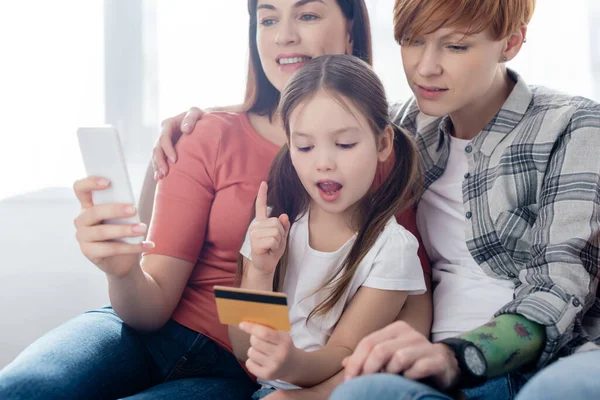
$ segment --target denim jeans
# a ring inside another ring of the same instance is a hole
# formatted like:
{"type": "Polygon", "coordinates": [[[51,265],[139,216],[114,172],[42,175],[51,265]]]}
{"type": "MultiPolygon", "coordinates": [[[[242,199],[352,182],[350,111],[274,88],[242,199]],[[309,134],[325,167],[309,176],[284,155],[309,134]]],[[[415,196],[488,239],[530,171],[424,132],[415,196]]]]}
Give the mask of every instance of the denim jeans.
{"type": "Polygon", "coordinates": [[[255,392],[252,396],[252,400],[260,400],[267,396],[268,395],[276,391],[276,389],[270,388],[261,388],[255,392]]]}
{"type": "Polygon", "coordinates": [[[536,399],[553,400],[558,399],[579,400],[600,398],[600,350],[582,353],[578,353],[559,360],[544,369],[534,376],[523,388],[519,393],[516,400],[531,400],[536,399]]]}
{"type": "MultiPolygon", "coordinates": [[[[398,375],[379,373],[356,378],[339,386],[333,393],[329,400],[412,400],[453,400],[450,396],[439,391],[423,383],[410,380],[398,375]]],[[[485,400],[483,399],[506,400],[512,399],[526,380],[521,374],[512,374],[490,380],[480,387],[462,390],[468,399],[485,400]]]]}
{"type": "Polygon", "coordinates": [[[84,313],[46,334],[27,348],[10,364],[0,371],[0,400],[23,399],[168,399],[175,398],[198,399],[233,399],[248,398],[259,388],[248,376],[232,354],[208,338],[171,320],[157,332],[143,334],[124,324],[110,306],[84,313]]]}

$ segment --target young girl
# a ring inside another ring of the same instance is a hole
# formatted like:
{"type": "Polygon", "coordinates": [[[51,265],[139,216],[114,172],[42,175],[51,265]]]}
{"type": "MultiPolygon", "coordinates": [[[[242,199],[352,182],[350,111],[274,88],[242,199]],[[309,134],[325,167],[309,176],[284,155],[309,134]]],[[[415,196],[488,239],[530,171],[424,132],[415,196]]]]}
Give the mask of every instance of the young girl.
{"type": "Polygon", "coordinates": [[[256,199],[255,216],[241,250],[243,257],[240,267],[241,288],[286,292],[290,306],[291,333],[276,331],[260,325],[244,323],[229,330],[234,353],[264,386],[253,398],[259,398],[275,390],[314,386],[340,371],[343,358],[348,357],[361,338],[393,321],[409,294],[421,294],[426,290],[423,274],[417,254],[418,244],[414,236],[396,222],[393,214],[410,206],[420,177],[416,150],[409,137],[389,123],[387,104],[382,84],[367,64],[352,55],[321,56],[311,61],[291,79],[282,95],[279,111],[285,127],[288,144],[281,149],[271,168],[268,185],[262,182],[256,199]],[[370,191],[378,163],[385,161],[391,154],[395,154],[396,162],[388,178],[376,191],[370,191]]]}

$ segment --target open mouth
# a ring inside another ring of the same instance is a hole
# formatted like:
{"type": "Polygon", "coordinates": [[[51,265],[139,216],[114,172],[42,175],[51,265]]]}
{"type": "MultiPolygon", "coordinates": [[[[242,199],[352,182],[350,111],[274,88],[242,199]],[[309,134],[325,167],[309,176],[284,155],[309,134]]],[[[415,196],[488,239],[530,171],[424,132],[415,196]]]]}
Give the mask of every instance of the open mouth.
{"type": "Polygon", "coordinates": [[[332,202],[338,199],[341,193],[343,185],[337,182],[333,181],[322,181],[317,183],[317,187],[322,198],[326,201],[332,202]]]}

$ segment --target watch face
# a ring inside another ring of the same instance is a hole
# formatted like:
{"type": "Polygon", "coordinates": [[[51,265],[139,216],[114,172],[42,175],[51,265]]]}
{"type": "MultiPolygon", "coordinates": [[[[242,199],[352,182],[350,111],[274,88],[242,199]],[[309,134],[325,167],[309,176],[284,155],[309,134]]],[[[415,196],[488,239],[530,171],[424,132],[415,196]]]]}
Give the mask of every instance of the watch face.
{"type": "Polygon", "coordinates": [[[486,365],[483,356],[479,350],[473,346],[468,346],[464,351],[465,362],[467,366],[475,376],[483,376],[486,372],[486,365]]]}

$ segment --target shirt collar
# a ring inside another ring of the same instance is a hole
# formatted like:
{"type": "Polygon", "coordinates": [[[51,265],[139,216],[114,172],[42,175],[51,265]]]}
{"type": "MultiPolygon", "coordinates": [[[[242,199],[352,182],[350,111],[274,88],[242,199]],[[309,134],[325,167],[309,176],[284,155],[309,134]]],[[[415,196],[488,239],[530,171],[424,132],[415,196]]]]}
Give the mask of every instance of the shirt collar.
{"type": "MultiPolygon", "coordinates": [[[[473,140],[473,147],[489,157],[496,147],[504,138],[509,133],[518,125],[527,111],[533,99],[533,94],[530,88],[520,76],[513,70],[507,69],[510,78],[515,81],[515,85],[512,91],[502,107],[494,117],[473,140]]],[[[439,132],[438,151],[442,146],[447,137],[448,138],[452,131],[452,123],[448,114],[442,118],[439,124],[439,132]]]]}

